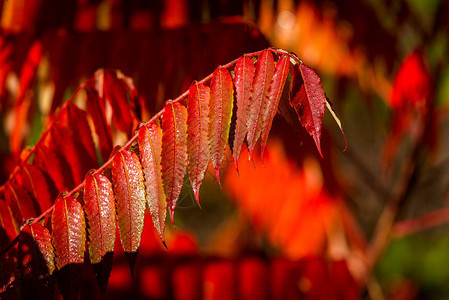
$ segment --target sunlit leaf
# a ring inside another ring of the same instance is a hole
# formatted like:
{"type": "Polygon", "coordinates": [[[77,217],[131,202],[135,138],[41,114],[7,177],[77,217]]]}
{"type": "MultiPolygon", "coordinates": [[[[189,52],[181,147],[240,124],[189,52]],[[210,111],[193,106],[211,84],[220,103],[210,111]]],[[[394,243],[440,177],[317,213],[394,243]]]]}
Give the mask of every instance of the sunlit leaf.
{"type": "Polygon", "coordinates": [[[163,132],[162,149],[162,159],[161,163],[162,169],[162,177],[170,215],[171,221],[174,222],[174,212],[183,183],[185,174],[187,169],[187,110],[182,104],[170,102],[166,104],[162,118],[162,128],[163,132]]]}

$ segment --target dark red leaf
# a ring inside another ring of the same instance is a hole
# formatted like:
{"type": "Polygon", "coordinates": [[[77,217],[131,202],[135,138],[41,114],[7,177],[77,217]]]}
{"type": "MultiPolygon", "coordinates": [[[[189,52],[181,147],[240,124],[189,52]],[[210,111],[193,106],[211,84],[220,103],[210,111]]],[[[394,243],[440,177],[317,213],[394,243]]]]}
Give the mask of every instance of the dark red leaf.
{"type": "Polygon", "coordinates": [[[142,231],[143,231],[145,206],[146,201],[145,196],[145,192],[144,179],[141,165],[139,159],[136,154],[125,149],[116,153],[112,162],[112,177],[114,185],[114,190],[116,198],[116,206],[118,223],[118,227],[120,232],[120,236],[124,251],[128,253],[136,252],[140,244],[142,231]]]}
{"type": "Polygon", "coordinates": [[[84,194],[84,207],[86,214],[87,221],[89,225],[88,229],[90,241],[89,250],[91,263],[94,264],[100,263],[104,256],[109,252],[113,252],[114,249],[116,229],[115,200],[111,182],[106,177],[100,174],[90,175],[85,179],[84,194]]]}
{"type": "Polygon", "coordinates": [[[8,184],[5,188],[5,198],[11,209],[12,214],[17,223],[17,224],[21,224],[28,219],[35,217],[39,215],[39,211],[37,203],[33,201],[28,193],[22,186],[14,184],[8,184]]]}
{"type": "MultiPolygon", "coordinates": [[[[300,121],[307,131],[313,138],[320,154],[322,156],[320,143],[322,120],[325,112],[326,98],[320,79],[312,69],[302,64],[293,66],[298,69],[303,81],[303,83],[300,89],[290,101],[291,106],[296,110],[300,121]]],[[[294,76],[298,73],[293,73],[294,76]]]]}
{"type": "Polygon", "coordinates": [[[217,179],[220,183],[220,177],[219,175],[220,167],[223,161],[228,140],[233,106],[233,85],[231,75],[227,69],[220,67],[214,71],[211,83],[211,93],[209,119],[209,140],[210,154],[213,166],[214,166],[217,179]]]}
{"type": "Polygon", "coordinates": [[[109,71],[102,72],[104,77],[102,82],[103,86],[104,96],[107,99],[111,106],[113,111],[113,120],[118,129],[126,133],[128,137],[131,137],[134,128],[139,122],[133,111],[130,98],[133,94],[129,94],[135,91],[130,90],[128,85],[124,78],[119,78],[115,72],[109,71]]]}
{"type": "Polygon", "coordinates": [[[250,105],[251,90],[255,72],[255,67],[253,62],[248,56],[244,55],[238,59],[234,71],[234,83],[236,92],[237,110],[237,115],[234,139],[233,152],[234,163],[237,169],[238,161],[243,143],[247,132],[247,122],[249,113],[250,105]]]}
{"type": "Polygon", "coordinates": [[[12,214],[12,212],[8,204],[4,199],[0,199],[0,222],[1,226],[0,233],[1,231],[0,238],[0,242],[2,247],[4,246],[18,235],[20,231],[20,224],[15,219],[12,214]]]}
{"type": "Polygon", "coordinates": [[[164,241],[164,233],[167,203],[162,180],[161,160],[162,142],[162,130],[157,124],[151,124],[146,126],[142,126],[139,131],[138,139],[140,156],[145,177],[146,195],[147,202],[152,218],[154,226],[158,232],[162,241],[164,241]]]}
{"type": "Polygon", "coordinates": [[[56,187],[59,192],[66,191],[70,187],[76,186],[74,184],[72,173],[68,171],[70,167],[67,164],[67,162],[54,152],[54,150],[44,145],[40,144],[36,149],[34,153],[34,164],[44,173],[49,175],[56,187]]]}
{"type": "Polygon", "coordinates": [[[99,96],[97,91],[89,86],[85,88],[87,95],[87,111],[92,119],[99,142],[99,149],[101,154],[104,161],[106,161],[110,155],[113,147],[111,129],[106,119],[105,110],[105,106],[104,99],[99,96]]]}
{"type": "Polygon", "coordinates": [[[52,204],[54,200],[52,193],[51,194],[52,189],[49,185],[46,178],[43,174],[40,169],[33,165],[27,164],[23,164],[18,176],[18,181],[28,192],[39,205],[41,213],[42,212],[46,211],[52,204]]]}
{"type": "Polygon", "coordinates": [[[189,177],[196,200],[199,204],[199,192],[209,160],[209,146],[208,141],[209,121],[208,117],[209,113],[209,108],[210,92],[209,87],[202,84],[195,83],[191,85],[189,90],[188,105],[188,117],[187,121],[188,129],[188,155],[189,159],[188,168],[189,177]]]}
{"type": "Polygon", "coordinates": [[[60,197],[55,204],[51,220],[53,244],[55,251],[56,258],[55,259],[57,269],[60,270],[65,266],[71,264],[82,264],[84,261],[84,257],[86,237],[86,227],[84,215],[84,212],[81,205],[77,200],[70,196],[69,197],[60,197]]]}
{"type": "Polygon", "coordinates": [[[162,177],[170,215],[171,221],[174,222],[174,212],[183,183],[185,174],[187,169],[187,110],[182,104],[170,102],[166,104],[162,118],[163,141],[162,142],[162,158],[161,162],[162,170],[162,177]]]}

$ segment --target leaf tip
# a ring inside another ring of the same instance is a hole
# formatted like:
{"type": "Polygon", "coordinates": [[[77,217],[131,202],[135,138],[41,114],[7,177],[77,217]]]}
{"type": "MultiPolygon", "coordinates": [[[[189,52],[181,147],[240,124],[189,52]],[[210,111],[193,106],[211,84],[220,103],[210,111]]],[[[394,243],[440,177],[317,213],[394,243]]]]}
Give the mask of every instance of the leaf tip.
{"type": "Polygon", "coordinates": [[[215,174],[218,182],[220,186],[220,188],[222,187],[220,179],[220,169],[218,168],[215,169],[215,174]]]}

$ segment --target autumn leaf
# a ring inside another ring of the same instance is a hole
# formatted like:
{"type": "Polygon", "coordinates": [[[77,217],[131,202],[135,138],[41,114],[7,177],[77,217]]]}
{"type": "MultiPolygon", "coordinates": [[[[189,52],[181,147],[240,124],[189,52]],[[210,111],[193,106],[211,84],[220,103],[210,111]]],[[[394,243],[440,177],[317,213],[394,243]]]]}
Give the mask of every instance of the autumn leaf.
{"type": "Polygon", "coordinates": [[[208,120],[209,111],[210,89],[203,84],[194,82],[189,89],[188,106],[188,117],[187,121],[188,129],[188,156],[189,160],[188,165],[188,170],[190,182],[192,186],[197,203],[199,203],[199,192],[209,160],[209,147],[208,143],[209,119],[208,120]]]}
{"type": "Polygon", "coordinates": [[[90,175],[85,179],[84,196],[84,208],[89,226],[88,230],[90,242],[89,249],[91,263],[94,264],[100,263],[106,253],[113,252],[115,241],[115,223],[116,219],[115,212],[115,199],[111,183],[106,176],[99,174],[90,175]]]}
{"type": "Polygon", "coordinates": [[[163,140],[162,141],[162,159],[161,163],[162,169],[162,176],[165,194],[167,198],[168,207],[170,215],[171,221],[174,222],[174,212],[183,183],[185,174],[187,169],[187,110],[181,103],[176,103],[168,102],[165,107],[162,119],[163,140]]]}
{"type": "Polygon", "coordinates": [[[224,152],[228,141],[233,105],[233,85],[231,75],[227,69],[220,67],[213,72],[211,84],[211,93],[209,117],[209,144],[212,163],[214,167],[217,179],[220,183],[220,176],[219,171],[224,158],[224,152]]]}
{"type": "Polygon", "coordinates": [[[268,92],[275,68],[275,64],[272,53],[269,49],[265,49],[260,55],[257,61],[255,75],[253,82],[249,113],[247,126],[248,130],[247,138],[249,153],[252,157],[254,148],[261,134],[262,128],[263,117],[267,101],[268,92]]]}
{"type": "Polygon", "coordinates": [[[264,149],[267,143],[269,132],[270,132],[273,120],[276,114],[280,99],[281,98],[285,83],[287,79],[287,75],[289,74],[290,60],[289,56],[284,54],[279,60],[276,65],[274,73],[268,92],[267,96],[267,100],[265,108],[263,112],[261,135],[261,154],[263,158],[264,149]]]}
{"type": "Polygon", "coordinates": [[[86,237],[86,227],[84,215],[84,212],[80,203],[74,197],[68,196],[70,197],[61,197],[56,201],[51,220],[52,232],[52,240],[55,250],[55,260],[57,269],[60,270],[64,267],[70,264],[82,264],[84,261],[84,257],[86,237]]]}
{"type": "Polygon", "coordinates": [[[323,157],[321,150],[320,142],[322,121],[325,113],[326,98],[321,81],[317,74],[310,68],[301,63],[294,65],[294,69],[300,73],[294,71],[293,76],[301,76],[303,84],[302,84],[300,89],[293,97],[290,101],[291,106],[296,110],[299,119],[302,125],[313,138],[321,157],[323,157]]]}
{"type": "Polygon", "coordinates": [[[146,195],[146,199],[152,218],[154,226],[158,232],[162,241],[164,241],[164,233],[167,203],[162,180],[161,160],[162,142],[162,130],[157,124],[151,124],[148,126],[142,126],[139,131],[138,141],[139,145],[139,151],[145,178],[146,195]]]}
{"type": "Polygon", "coordinates": [[[234,72],[234,83],[236,92],[237,112],[233,149],[233,156],[235,165],[237,169],[238,164],[237,164],[245,137],[247,133],[247,122],[249,113],[251,92],[255,71],[255,67],[250,57],[244,55],[237,60],[234,72]]]}
{"type": "Polygon", "coordinates": [[[115,154],[112,164],[112,177],[114,186],[114,190],[116,198],[116,205],[118,225],[120,236],[124,251],[128,253],[136,252],[140,244],[141,236],[143,230],[145,206],[146,201],[145,196],[145,192],[144,179],[141,165],[139,159],[136,154],[124,149],[115,154]]]}

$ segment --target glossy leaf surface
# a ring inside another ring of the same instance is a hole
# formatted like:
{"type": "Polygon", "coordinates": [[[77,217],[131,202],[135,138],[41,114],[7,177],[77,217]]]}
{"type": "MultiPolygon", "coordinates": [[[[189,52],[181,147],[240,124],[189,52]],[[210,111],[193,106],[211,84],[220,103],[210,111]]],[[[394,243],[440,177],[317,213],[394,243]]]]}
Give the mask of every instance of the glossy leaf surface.
{"type": "Polygon", "coordinates": [[[253,82],[248,121],[247,125],[248,129],[247,137],[249,153],[252,157],[252,153],[261,133],[263,116],[267,102],[268,92],[275,68],[275,64],[273,56],[270,50],[266,49],[260,55],[257,61],[255,75],[253,82]]]}
{"type": "Polygon", "coordinates": [[[71,197],[59,198],[55,204],[51,219],[52,233],[52,240],[55,250],[55,260],[57,269],[60,270],[65,266],[71,264],[82,264],[84,261],[84,257],[86,238],[86,227],[84,215],[84,212],[81,205],[77,200],[70,196],[71,197]]]}
{"type": "Polygon", "coordinates": [[[115,223],[116,219],[115,214],[115,199],[111,182],[103,175],[97,174],[87,176],[84,189],[84,208],[86,213],[87,221],[89,225],[88,229],[90,242],[89,250],[91,263],[95,264],[100,262],[106,253],[113,252],[115,241],[115,223]]]}
{"type": "Polygon", "coordinates": [[[249,57],[244,55],[237,60],[234,72],[234,82],[236,93],[237,113],[233,149],[233,156],[236,167],[240,155],[241,149],[247,133],[247,122],[249,113],[251,92],[255,71],[255,65],[249,57]]]}
{"type": "Polygon", "coordinates": [[[162,159],[161,163],[162,167],[162,177],[170,215],[171,221],[174,222],[174,212],[183,183],[185,174],[187,169],[187,110],[182,104],[169,102],[165,107],[162,119],[163,140],[162,145],[162,159]]]}
{"type": "Polygon", "coordinates": [[[209,121],[208,117],[209,113],[210,88],[200,83],[195,83],[190,86],[188,101],[188,117],[187,121],[188,129],[188,170],[190,182],[197,202],[199,203],[199,192],[209,160],[209,152],[208,137],[209,121]]]}
{"type": "Polygon", "coordinates": [[[220,67],[214,71],[211,83],[211,93],[209,119],[209,143],[211,159],[213,164],[218,181],[220,181],[219,171],[224,158],[225,152],[224,152],[228,141],[233,105],[233,84],[231,76],[227,69],[220,67]]]}
{"type": "Polygon", "coordinates": [[[141,236],[143,229],[145,205],[146,201],[145,196],[145,192],[144,179],[141,164],[136,154],[126,150],[121,150],[115,154],[112,164],[112,176],[116,201],[117,218],[121,241],[125,252],[136,252],[140,244],[141,236]]]}
{"type": "Polygon", "coordinates": [[[161,162],[162,140],[162,130],[157,124],[151,124],[148,126],[142,126],[139,131],[138,141],[139,145],[139,151],[145,178],[146,198],[148,207],[149,207],[154,226],[158,232],[162,241],[164,240],[164,233],[167,203],[162,180],[161,162]]]}

